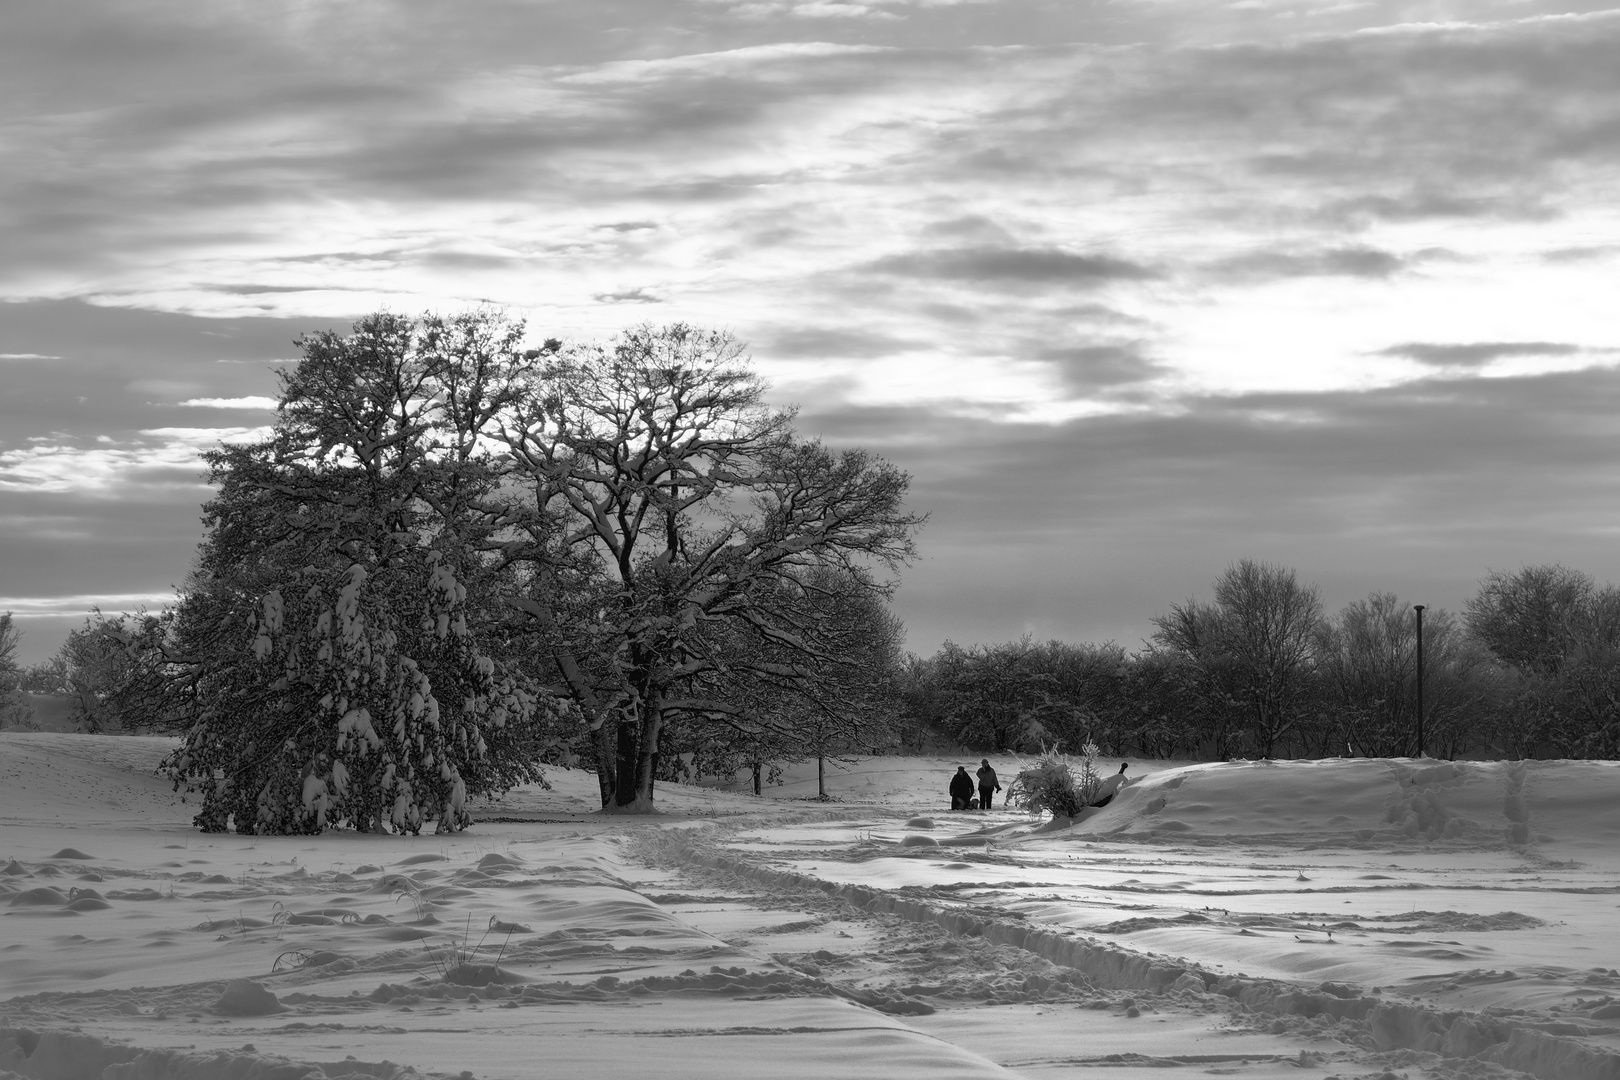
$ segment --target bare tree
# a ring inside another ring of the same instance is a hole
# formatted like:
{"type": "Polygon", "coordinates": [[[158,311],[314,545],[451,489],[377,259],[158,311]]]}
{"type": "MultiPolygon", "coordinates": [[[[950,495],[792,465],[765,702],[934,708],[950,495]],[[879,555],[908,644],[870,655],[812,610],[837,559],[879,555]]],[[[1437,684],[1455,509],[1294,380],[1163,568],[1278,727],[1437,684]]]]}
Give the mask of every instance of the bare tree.
{"type": "MultiPolygon", "coordinates": [[[[1411,606],[1390,593],[1373,593],[1346,606],[1321,634],[1319,667],[1338,726],[1337,750],[1347,749],[1368,756],[1389,756],[1413,752],[1416,727],[1416,621],[1411,606]]],[[[1456,618],[1444,609],[1430,609],[1424,624],[1424,674],[1425,727],[1436,745],[1456,746],[1473,738],[1472,723],[1487,709],[1492,687],[1487,676],[1488,656],[1466,634],[1456,618]]]]}
{"type": "MultiPolygon", "coordinates": [[[[1317,588],[1300,585],[1294,570],[1246,559],[1228,568],[1214,584],[1214,604],[1189,603],[1172,607],[1169,615],[1156,617],[1156,642],[1190,656],[1204,672],[1209,689],[1223,699],[1240,720],[1261,756],[1270,758],[1279,740],[1294,730],[1302,718],[1315,671],[1322,608],[1317,588]]],[[[1223,729],[1217,740],[1217,755],[1225,756],[1231,734],[1223,729]]]]}
{"type": "Polygon", "coordinates": [[[1465,618],[1469,629],[1504,663],[1523,672],[1546,676],[1556,672],[1581,639],[1600,627],[1613,634],[1613,616],[1595,620],[1600,611],[1610,613],[1614,605],[1597,606],[1597,588],[1590,575],[1555,564],[1524,567],[1515,572],[1490,571],[1475,597],[1465,602],[1465,618]]]}
{"type": "Polygon", "coordinates": [[[793,435],[793,412],[772,410],[764,404],[765,386],[730,336],[679,325],[631,330],[611,346],[564,349],[538,373],[526,408],[506,427],[506,441],[542,523],[558,527],[531,537],[529,590],[514,602],[529,620],[525,630],[593,726],[603,807],[632,812],[648,812],[665,718],[711,721],[747,735],[788,721],[758,705],[774,692],[823,711],[839,712],[840,684],[850,673],[850,639],[832,607],[821,602],[821,571],[835,570],[847,589],[882,601],[894,585],[873,570],[892,570],[913,555],[913,535],[923,520],[901,508],[910,477],[858,448],[837,452],[793,435]]]}

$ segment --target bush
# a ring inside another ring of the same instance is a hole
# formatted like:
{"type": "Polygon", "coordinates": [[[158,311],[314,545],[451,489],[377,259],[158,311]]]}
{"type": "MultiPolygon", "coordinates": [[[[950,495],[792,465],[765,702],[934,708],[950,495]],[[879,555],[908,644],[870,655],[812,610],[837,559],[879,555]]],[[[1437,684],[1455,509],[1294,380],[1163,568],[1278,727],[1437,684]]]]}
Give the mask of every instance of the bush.
{"type": "Polygon", "coordinates": [[[1075,771],[1067,757],[1059,753],[1055,745],[1044,750],[1034,763],[1021,768],[1008,789],[1007,802],[1036,815],[1046,810],[1056,817],[1074,817],[1094,798],[1102,780],[1095,767],[1100,748],[1088,738],[1081,748],[1081,757],[1075,771]]]}

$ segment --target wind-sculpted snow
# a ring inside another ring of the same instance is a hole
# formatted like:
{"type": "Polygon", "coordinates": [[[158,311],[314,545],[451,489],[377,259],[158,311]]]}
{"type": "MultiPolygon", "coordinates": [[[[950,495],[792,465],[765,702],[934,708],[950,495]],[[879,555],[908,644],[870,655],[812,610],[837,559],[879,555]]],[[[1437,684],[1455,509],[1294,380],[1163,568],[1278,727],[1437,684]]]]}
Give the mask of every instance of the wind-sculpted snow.
{"type": "Polygon", "coordinates": [[[1176,833],[1188,838],[1261,837],[1280,836],[1296,842],[1307,837],[1336,838],[1348,842],[1449,839],[1484,845],[1505,845],[1561,839],[1609,842],[1620,840],[1620,801],[1611,796],[1620,780],[1620,764],[1612,762],[1410,762],[1379,759],[1239,762],[1192,766],[1155,775],[1125,788],[1107,811],[1079,823],[1084,830],[1119,835],[1176,833]]]}
{"type": "MultiPolygon", "coordinates": [[[[1607,995],[1579,1021],[1549,1022],[1438,1010],[1362,994],[1354,987],[1328,982],[1306,989],[1285,982],[1218,975],[1196,967],[1156,962],[1154,958],[1027,926],[971,916],[953,908],[908,900],[857,885],[835,885],[693,847],[684,837],[662,839],[682,849],[663,856],[684,858],[741,877],[792,889],[819,888],[860,909],[896,914],[909,920],[935,923],[951,933],[1015,946],[1077,973],[1090,985],[1180,996],[1222,995],[1254,1012],[1282,1017],[1350,1022],[1346,1039],[1385,1052],[1402,1050],[1496,1064],[1536,1076],[1598,1078],[1620,1076],[1620,1057],[1609,1048],[1588,1046],[1569,1037],[1620,1036],[1620,1027],[1589,1021],[1620,1017],[1620,1005],[1607,995]]],[[[1453,932],[1532,928],[1541,921],[1511,912],[1493,918],[1423,912],[1406,918],[1453,932]]],[[[1599,969],[1600,978],[1586,981],[1611,989],[1620,987],[1620,975],[1599,969]]],[[[1210,923],[1209,917],[1187,912],[1175,922],[1210,923]]],[[[1096,929],[1106,933],[1143,927],[1114,924],[1096,929]]]]}
{"type": "MultiPolygon", "coordinates": [[[[520,791],[485,814],[517,821],[440,839],[344,834],[279,839],[200,835],[183,827],[184,811],[108,824],[107,807],[134,804],[150,778],[117,759],[117,738],[60,753],[35,735],[24,747],[60,781],[94,779],[92,799],[29,779],[30,805],[0,804],[0,1071],[39,1080],[305,1080],[608,1075],[610,1062],[641,1061],[668,1077],[804,1076],[995,1076],[1176,1078],[1208,1072],[1299,1080],[1382,1076],[1572,1080],[1620,1076],[1620,973],[1608,933],[1617,894],[1611,765],[1596,763],[1293,762],[1151,767],[1108,807],[1056,826],[1009,811],[953,814],[938,807],[939,763],[881,759],[882,787],[856,780],[831,807],[677,788],[668,801],[687,814],[638,821],[587,814],[594,778],[559,770],[550,791],[520,791]],[[707,799],[716,807],[713,823],[689,812],[707,799]]],[[[151,747],[132,739],[132,762],[144,762],[151,747]]]]}

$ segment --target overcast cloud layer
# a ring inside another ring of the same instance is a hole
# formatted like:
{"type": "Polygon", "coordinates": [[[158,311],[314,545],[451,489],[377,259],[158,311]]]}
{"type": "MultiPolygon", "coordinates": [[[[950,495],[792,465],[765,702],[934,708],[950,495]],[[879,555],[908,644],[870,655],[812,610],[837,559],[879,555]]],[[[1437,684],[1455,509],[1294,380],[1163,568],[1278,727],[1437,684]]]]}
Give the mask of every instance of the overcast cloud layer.
{"type": "Polygon", "coordinates": [[[381,307],[410,312],[496,301],[527,317],[534,337],[604,336],[629,323],[683,319],[735,330],[813,435],[876,447],[915,474],[914,506],[933,515],[900,599],[913,650],[1033,634],[1138,644],[1150,620],[1245,555],[1294,565],[1335,607],[1374,589],[1457,608],[1487,569],[1558,560],[1618,580],[1616,269],[1620,269],[1620,9],[1516,0],[1383,3],[969,0],[514,0],[506,3],[40,4],[6,14],[0,48],[0,605],[24,619],[26,659],[47,656],[88,605],[157,604],[184,575],[200,532],[198,449],[269,423],[276,365],[294,355],[293,337],[381,307]]]}

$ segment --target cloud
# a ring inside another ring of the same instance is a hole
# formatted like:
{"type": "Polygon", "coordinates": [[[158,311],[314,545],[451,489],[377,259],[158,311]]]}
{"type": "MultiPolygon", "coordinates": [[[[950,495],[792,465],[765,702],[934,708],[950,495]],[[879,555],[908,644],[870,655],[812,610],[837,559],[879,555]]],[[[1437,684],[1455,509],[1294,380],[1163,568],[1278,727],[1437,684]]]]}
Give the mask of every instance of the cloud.
{"type": "Polygon", "coordinates": [[[344,326],[343,320],[291,319],[217,319],[99,306],[77,301],[0,302],[0,338],[10,349],[54,357],[49,363],[19,363],[6,366],[7,391],[0,395],[0,450],[17,447],[32,438],[68,431],[70,440],[88,441],[101,434],[126,443],[141,429],[184,425],[182,417],[196,407],[176,404],[189,399],[271,398],[277,389],[272,367],[288,353],[295,338],[307,331],[344,326]]]}
{"type": "Polygon", "coordinates": [[[207,283],[206,288],[211,291],[234,296],[253,296],[269,294],[295,294],[316,291],[316,285],[294,285],[284,286],[264,284],[227,284],[207,283]]]}
{"type": "Polygon", "coordinates": [[[1420,222],[1451,219],[1518,219],[1547,220],[1557,215],[1554,205],[1537,193],[1520,191],[1505,193],[1460,196],[1452,192],[1416,189],[1377,195],[1349,197],[1323,206],[1320,213],[1327,219],[1341,219],[1350,224],[1366,222],[1420,222]]]}
{"type": "MultiPolygon", "coordinates": [[[[136,447],[78,446],[45,443],[0,451],[0,491],[82,495],[124,500],[138,498],[143,487],[152,484],[196,487],[202,468],[195,451],[206,442],[199,438],[171,437],[161,444],[136,447]]],[[[152,431],[153,436],[163,437],[165,433],[152,431]]]]}
{"type": "Polygon", "coordinates": [[[1256,281],[1270,279],[1334,276],[1380,279],[1389,277],[1399,272],[1406,264],[1403,259],[1390,253],[1363,247],[1352,247],[1302,252],[1265,251],[1248,253],[1227,258],[1211,265],[1210,272],[1216,278],[1256,281]]]}
{"type": "Polygon", "coordinates": [[[58,360],[62,359],[60,356],[36,353],[0,353],[0,360],[58,360]]]}
{"type": "Polygon", "coordinates": [[[1574,355],[1583,351],[1579,346],[1566,343],[1542,342],[1481,342],[1465,344],[1444,344],[1409,342],[1391,346],[1380,351],[1381,355],[1405,357],[1429,366],[1479,368],[1504,357],[1561,357],[1574,355]]]}
{"type": "Polygon", "coordinates": [[[183,407],[197,407],[227,409],[241,409],[274,410],[278,404],[277,399],[266,396],[247,396],[234,398],[192,398],[178,403],[183,407]]]}
{"type": "Polygon", "coordinates": [[[206,428],[188,427],[172,427],[141,430],[140,435],[169,440],[171,445],[210,447],[222,442],[250,442],[265,439],[272,433],[268,426],[248,427],[239,426],[206,428]]]}
{"type": "Polygon", "coordinates": [[[866,330],[844,326],[809,326],[794,328],[776,329],[755,345],[755,353],[773,358],[825,360],[833,357],[869,360],[917,350],[925,345],[923,341],[875,330],[866,330]]]}
{"type": "Polygon", "coordinates": [[[866,265],[868,271],[892,276],[1017,285],[1040,284],[1096,286],[1118,281],[1139,281],[1157,276],[1153,270],[1125,259],[1106,255],[1079,254],[1051,248],[1044,249],[988,247],[970,247],[916,251],[885,256],[866,265]]]}
{"type": "Polygon", "coordinates": [[[633,289],[619,291],[594,294],[593,298],[600,303],[613,304],[656,304],[665,302],[663,298],[647,291],[643,288],[638,287],[633,289]]]}
{"type": "Polygon", "coordinates": [[[1612,257],[1620,251],[1620,245],[1577,245],[1569,247],[1559,248],[1543,252],[1541,257],[1551,263],[1583,263],[1612,257]]]}
{"type": "Polygon", "coordinates": [[[0,611],[10,612],[18,619],[35,619],[82,618],[93,608],[98,608],[107,613],[145,609],[156,610],[173,604],[176,596],[172,590],[163,592],[116,594],[84,594],[60,596],[12,596],[0,597],[0,611]]]}
{"type": "Polygon", "coordinates": [[[1092,344],[1045,348],[1035,355],[1057,368],[1065,385],[1079,395],[1141,383],[1164,375],[1167,371],[1163,364],[1150,358],[1138,342],[1092,344]]]}
{"type": "Polygon", "coordinates": [[[1612,539],[1620,529],[1620,476],[1613,470],[1612,417],[1620,407],[1620,371],[1595,368],[1530,377],[1483,380],[1431,380],[1378,390],[1180,398],[1178,413],[1119,413],[1052,425],[1003,425],[927,408],[827,408],[802,414],[799,424],[839,445],[871,445],[913,475],[908,505],[932,516],[921,538],[923,560],[905,573],[899,601],[911,648],[927,653],[947,636],[961,642],[1007,640],[1028,629],[1073,640],[1116,639],[1133,646],[1152,631],[1148,618],[1190,595],[1204,595],[1223,566],[1246,556],[1281,562],[1323,586],[1330,610],[1379,588],[1440,607],[1459,608],[1488,568],[1559,560],[1607,580],[1620,580],[1612,539]]]}
{"type": "Polygon", "coordinates": [[[900,19],[898,15],[874,4],[844,3],[831,0],[798,0],[787,7],[788,16],[799,18],[841,18],[900,19]]]}

